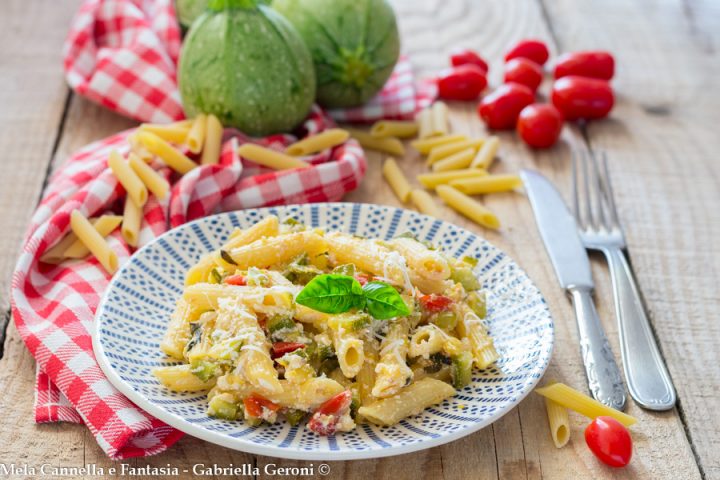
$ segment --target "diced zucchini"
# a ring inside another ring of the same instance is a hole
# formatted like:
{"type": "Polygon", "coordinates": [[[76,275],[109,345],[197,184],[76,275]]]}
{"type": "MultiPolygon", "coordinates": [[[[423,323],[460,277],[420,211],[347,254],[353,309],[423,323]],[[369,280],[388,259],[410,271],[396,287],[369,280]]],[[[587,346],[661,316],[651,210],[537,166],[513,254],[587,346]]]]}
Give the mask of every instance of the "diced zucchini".
{"type": "Polygon", "coordinates": [[[268,319],[267,324],[267,329],[271,334],[277,332],[281,330],[289,329],[293,329],[296,327],[295,323],[292,318],[286,316],[278,315],[268,319]]]}
{"type": "Polygon", "coordinates": [[[473,267],[477,266],[479,260],[477,258],[469,256],[463,256],[461,260],[466,263],[473,267]]]}
{"type": "Polygon", "coordinates": [[[299,424],[303,420],[306,415],[306,412],[296,409],[287,409],[284,413],[286,419],[290,425],[295,426],[299,424]]]}
{"type": "Polygon", "coordinates": [[[339,363],[337,357],[334,356],[322,361],[318,369],[318,375],[323,375],[329,376],[335,369],[339,368],[339,363]]]}
{"type": "Polygon", "coordinates": [[[468,385],[472,379],[472,364],[473,360],[471,352],[464,351],[452,357],[451,374],[452,382],[455,389],[461,389],[468,385]]]}
{"type": "Polygon", "coordinates": [[[456,267],[452,269],[451,276],[451,280],[455,282],[460,283],[463,287],[468,292],[480,289],[481,285],[474,273],[471,267],[456,267]]]}
{"type": "Polygon", "coordinates": [[[219,367],[216,363],[208,361],[203,359],[193,360],[190,365],[191,365],[191,372],[200,379],[205,382],[206,382],[212,378],[216,377],[219,369],[219,367]]]}
{"type": "Polygon", "coordinates": [[[218,394],[211,398],[208,405],[208,415],[217,418],[228,420],[234,420],[241,419],[243,415],[242,411],[234,400],[230,394],[218,394]]]}
{"type": "Polygon", "coordinates": [[[354,276],[356,272],[356,268],[354,264],[344,264],[336,267],[332,270],[332,273],[335,274],[350,276],[354,276]]]}
{"type": "Polygon", "coordinates": [[[350,414],[353,419],[355,419],[357,414],[357,412],[361,405],[360,399],[357,393],[353,392],[350,408],[350,414]]]}
{"type": "Polygon", "coordinates": [[[457,316],[451,311],[443,311],[439,312],[433,317],[432,322],[439,327],[444,330],[452,330],[456,327],[457,323],[457,316]]]}
{"type": "Polygon", "coordinates": [[[468,305],[473,311],[476,315],[482,319],[486,317],[487,313],[486,308],[486,296],[485,292],[478,291],[474,291],[469,293],[466,301],[468,305]]]}

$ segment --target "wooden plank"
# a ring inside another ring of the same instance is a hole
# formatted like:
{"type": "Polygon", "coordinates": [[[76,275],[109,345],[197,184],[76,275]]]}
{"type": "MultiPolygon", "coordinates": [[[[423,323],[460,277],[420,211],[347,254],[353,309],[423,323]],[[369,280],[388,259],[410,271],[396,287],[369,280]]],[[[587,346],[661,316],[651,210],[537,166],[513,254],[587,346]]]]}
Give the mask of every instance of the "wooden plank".
{"type": "Polygon", "coordinates": [[[649,9],[645,3],[636,1],[588,2],[563,1],[546,3],[559,43],[565,48],[606,48],[615,54],[618,66],[615,87],[622,100],[609,121],[593,124],[587,129],[592,147],[608,151],[616,194],[628,239],[633,264],[643,290],[653,324],[680,398],[680,410],[706,478],[720,478],[720,458],[717,453],[720,436],[719,397],[720,371],[712,366],[720,365],[720,327],[716,321],[720,300],[716,287],[720,278],[720,167],[716,158],[720,144],[715,129],[720,97],[707,93],[714,90],[720,67],[717,46],[720,41],[720,9],[717,3],[672,1],[660,2],[649,9]]]}

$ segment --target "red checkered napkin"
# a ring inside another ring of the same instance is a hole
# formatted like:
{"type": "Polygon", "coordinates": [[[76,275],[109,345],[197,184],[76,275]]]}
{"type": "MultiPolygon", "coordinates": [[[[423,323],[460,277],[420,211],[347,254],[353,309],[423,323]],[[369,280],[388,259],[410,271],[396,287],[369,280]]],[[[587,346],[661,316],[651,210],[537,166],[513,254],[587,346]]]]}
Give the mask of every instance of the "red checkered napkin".
{"type": "MultiPolygon", "coordinates": [[[[110,384],[98,366],[92,351],[90,331],[97,305],[110,278],[94,258],[64,262],[60,265],[49,265],[38,261],[42,254],[68,232],[70,213],[76,208],[89,217],[122,210],[123,189],[107,166],[108,155],[113,148],[127,155],[129,130],[90,145],[73,155],[53,177],[33,218],[13,277],[11,295],[13,314],[19,333],[37,362],[37,388],[35,412],[37,422],[68,421],[86,424],[106,453],[116,459],[155,454],[162,451],[179,439],[183,434],[140,410],[110,384]]],[[[144,208],[144,220],[139,243],[144,245],[171,227],[222,210],[285,204],[339,200],[343,194],[357,187],[366,169],[364,153],[354,140],[306,159],[313,167],[277,172],[255,165],[237,156],[237,146],[249,140],[237,131],[226,130],[220,164],[199,167],[180,178],[158,162],[159,171],[174,183],[170,195],[160,202],[152,196],[144,208]]],[[[332,126],[332,121],[316,108],[303,126],[308,135],[332,126]]],[[[110,246],[118,255],[121,265],[130,256],[131,250],[117,231],[108,237],[110,246]]],[[[275,135],[256,142],[271,147],[284,147],[297,139],[290,135],[275,135]]]]}
{"type": "MultiPolygon", "coordinates": [[[[73,22],[64,47],[64,66],[68,83],[77,93],[122,114],[144,122],[166,122],[183,119],[184,115],[176,82],[176,65],[181,43],[180,32],[172,0],[85,0],[73,22]]],[[[335,110],[330,113],[336,120],[346,122],[371,122],[382,118],[409,119],[420,109],[428,105],[435,96],[432,84],[415,85],[410,62],[406,57],[401,57],[391,77],[379,94],[364,106],[345,110],[335,110]]]]}

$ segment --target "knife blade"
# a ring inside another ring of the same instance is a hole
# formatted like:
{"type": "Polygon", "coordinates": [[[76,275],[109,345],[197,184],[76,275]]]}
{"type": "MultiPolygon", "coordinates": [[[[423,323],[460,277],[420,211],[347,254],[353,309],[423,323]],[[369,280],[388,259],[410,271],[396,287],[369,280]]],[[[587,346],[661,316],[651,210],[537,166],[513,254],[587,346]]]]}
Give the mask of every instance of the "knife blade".
{"type": "Polygon", "coordinates": [[[575,221],[559,193],[551,182],[538,172],[530,170],[521,170],[521,176],[531,204],[539,231],[560,285],[569,293],[575,310],[582,357],[590,390],[594,398],[606,405],[623,411],[626,403],[626,395],[621,375],[593,302],[592,293],[594,285],[587,253],[579,237],[575,221]]]}

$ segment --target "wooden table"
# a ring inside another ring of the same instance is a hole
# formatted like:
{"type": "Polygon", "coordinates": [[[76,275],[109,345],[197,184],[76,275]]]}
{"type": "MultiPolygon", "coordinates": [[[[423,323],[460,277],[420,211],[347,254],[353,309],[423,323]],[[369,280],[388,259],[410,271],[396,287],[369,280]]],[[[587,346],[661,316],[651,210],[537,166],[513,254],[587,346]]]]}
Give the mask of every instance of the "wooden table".
{"type": "MultiPolygon", "coordinates": [[[[514,172],[523,167],[538,168],[568,192],[570,149],[585,145],[608,152],[616,194],[633,261],[660,345],[679,395],[678,408],[664,413],[647,413],[631,402],[628,411],[640,419],[633,431],[636,452],[629,468],[615,471],[600,465],[585,446],[582,432],[587,420],[573,415],[572,443],[559,451],[551,444],[542,399],[532,394],[497,423],[461,440],[436,448],[393,458],[331,463],[331,478],[479,478],[720,478],[720,321],[720,163],[716,157],[720,147],[716,131],[720,108],[717,79],[720,75],[720,7],[710,0],[671,0],[644,2],[638,0],[574,1],[397,0],[396,5],[405,49],[420,75],[430,75],[446,65],[448,50],[458,45],[475,47],[492,61],[492,83],[500,82],[502,55],[511,43],[526,36],[548,40],[553,52],[593,48],[609,49],[616,55],[618,101],[611,118],[580,131],[566,128],[560,145],[546,152],[531,152],[510,133],[502,133],[501,158],[496,172],[514,172]]],[[[23,462],[33,465],[77,466],[90,463],[106,467],[112,465],[84,426],[75,425],[34,425],[32,411],[34,364],[10,319],[8,293],[11,274],[24,231],[50,172],[80,146],[134,124],[71,93],[62,79],[60,48],[78,1],[4,0],[0,17],[0,146],[4,167],[0,180],[0,304],[4,349],[0,365],[0,463],[23,462]]],[[[483,231],[444,208],[443,217],[474,230],[510,254],[542,289],[556,321],[556,348],[547,375],[579,388],[586,388],[573,314],[548,262],[526,198],[519,194],[489,196],[484,202],[502,218],[503,226],[499,232],[483,231]]],[[[187,436],[167,452],[154,457],[129,460],[127,464],[190,467],[194,464],[307,465],[228,450],[187,436]]],[[[380,155],[369,153],[370,168],[360,189],[347,196],[348,201],[398,204],[380,177],[380,155]]],[[[619,352],[607,270],[600,258],[592,259],[600,313],[615,352],[619,352]]],[[[471,105],[452,105],[452,128],[475,135],[486,134],[471,105]]],[[[402,160],[402,167],[412,175],[423,168],[415,153],[402,160]]]]}

